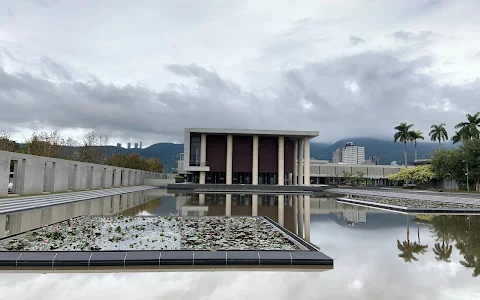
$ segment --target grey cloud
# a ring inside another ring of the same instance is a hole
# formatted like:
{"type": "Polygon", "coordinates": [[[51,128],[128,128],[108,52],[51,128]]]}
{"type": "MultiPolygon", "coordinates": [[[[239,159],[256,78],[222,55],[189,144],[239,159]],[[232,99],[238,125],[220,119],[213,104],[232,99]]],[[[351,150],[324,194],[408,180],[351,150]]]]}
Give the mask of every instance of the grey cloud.
{"type": "Polygon", "coordinates": [[[421,31],[417,32],[405,31],[397,31],[392,34],[395,39],[399,41],[408,42],[415,42],[424,41],[433,36],[433,32],[429,31],[421,31]]]}
{"type": "Polygon", "coordinates": [[[366,40],[362,38],[355,36],[351,36],[349,37],[350,43],[351,45],[355,46],[357,45],[366,43],[366,40]]]}
{"type": "MultiPolygon", "coordinates": [[[[195,65],[167,64],[165,68],[180,79],[170,82],[165,89],[157,91],[134,85],[119,86],[104,83],[93,75],[87,83],[73,80],[55,82],[27,73],[9,74],[0,68],[0,102],[5,109],[0,111],[0,128],[27,127],[34,129],[49,126],[56,128],[91,128],[111,136],[113,131],[120,138],[138,137],[152,142],[173,139],[180,141],[184,127],[218,127],[320,130],[322,141],[334,141],[343,137],[374,135],[378,137],[391,138],[392,128],[398,123],[405,121],[415,123],[418,128],[426,132],[432,123],[446,122],[450,126],[463,119],[465,111],[477,111],[480,87],[478,82],[467,85],[438,85],[432,77],[417,70],[431,66],[433,59],[427,56],[408,61],[397,59],[403,53],[383,51],[367,51],[359,54],[308,64],[282,72],[278,81],[268,87],[269,95],[266,99],[258,96],[256,91],[246,91],[234,82],[226,79],[217,72],[195,65]],[[195,84],[185,83],[182,78],[195,84]],[[444,106],[451,110],[444,112],[444,106]]],[[[53,68],[68,78],[69,69],[50,59],[44,60],[45,68],[53,68]]]]}
{"type": "Polygon", "coordinates": [[[70,71],[69,71],[63,66],[50,59],[47,57],[43,57],[41,60],[45,67],[55,75],[62,79],[70,81],[72,78],[70,71]]]}

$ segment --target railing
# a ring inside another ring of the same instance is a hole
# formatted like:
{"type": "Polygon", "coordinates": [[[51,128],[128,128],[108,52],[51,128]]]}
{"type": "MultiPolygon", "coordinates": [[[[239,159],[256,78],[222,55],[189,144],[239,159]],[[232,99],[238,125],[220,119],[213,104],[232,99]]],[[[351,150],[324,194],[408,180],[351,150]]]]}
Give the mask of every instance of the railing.
{"type": "Polygon", "coordinates": [[[202,162],[194,162],[190,161],[189,166],[198,166],[202,167],[209,166],[209,162],[208,161],[202,162]]]}

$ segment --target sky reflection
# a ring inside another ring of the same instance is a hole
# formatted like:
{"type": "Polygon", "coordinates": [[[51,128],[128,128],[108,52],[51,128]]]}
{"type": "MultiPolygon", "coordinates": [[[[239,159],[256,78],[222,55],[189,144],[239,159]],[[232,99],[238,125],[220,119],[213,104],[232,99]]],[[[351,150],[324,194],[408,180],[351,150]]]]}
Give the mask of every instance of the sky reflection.
{"type": "MultiPolygon", "coordinates": [[[[195,272],[100,274],[0,274],[0,299],[144,299],[320,299],[480,299],[480,277],[472,277],[473,269],[464,267],[459,262],[464,259],[452,241],[453,248],[449,263],[437,261],[432,249],[436,241],[430,227],[410,221],[410,242],[418,241],[418,231],[421,244],[429,246],[425,254],[416,254],[418,261],[406,262],[398,256],[397,239],[401,242],[406,240],[406,216],[398,214],[367,212],[366,222],[350,228],[338,214],[312,214],[311,227],[311,242],[320,246],[323,252],[334,258],[335,265],[333,270],[316,273],[278,272],[195,272]]],[[[170,205],[167,200],[162,200],[158,205],[170,205]]],[[[148,213],[159,209],[153,206],[148,213]]]]}

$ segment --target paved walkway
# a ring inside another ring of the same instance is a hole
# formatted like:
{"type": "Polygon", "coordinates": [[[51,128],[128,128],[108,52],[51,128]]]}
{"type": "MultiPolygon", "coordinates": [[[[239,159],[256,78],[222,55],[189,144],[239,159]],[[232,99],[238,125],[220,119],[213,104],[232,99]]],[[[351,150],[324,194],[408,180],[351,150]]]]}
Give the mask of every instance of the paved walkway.
{"type": "Polygon", "coordinates": [[[134,186],[130,187],[125,187],[96,190],[77,192],[73,192],[41,195],[37,196],[28,196],[11,198],[1,199],[0,202],[0,214],[7,214],[22,211],[69,203],[88,200],[105,197],[123,194],[126,193],[155,189],[157,187],[149,186],[134,186]]]}
{"type": "Polygon", "coordinates": [[[390,198],[415,199],[422,200],[453,203],[458,203],[480,205],[480,194],[445,193],[444,192],[416,191],[392,189],[364,189],[337,188],[333,189],[328,189],[324,191],[335,194],[355,195],[362,196],[370,196],[390,198]]]}

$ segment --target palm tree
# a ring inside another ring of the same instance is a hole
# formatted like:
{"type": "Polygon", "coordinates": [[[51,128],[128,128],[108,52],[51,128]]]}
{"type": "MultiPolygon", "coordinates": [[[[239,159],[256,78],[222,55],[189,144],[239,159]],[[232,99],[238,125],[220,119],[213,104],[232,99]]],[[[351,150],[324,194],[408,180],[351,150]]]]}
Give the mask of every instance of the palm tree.
{"type": "Polygon", "coordinates": [[[410,137],[412,142],[414,142],[414,160],[417,160],[417,140],[422,139],[420,140],[424,140],[423,133],[419,130],[409,131],[410,137]]]}
{"type": "Polygon", "coordinates": [[[467,122],[462,122],[458,123],[455,127],[455,129],[460,129],[459,134],[461,132],[460,136],[464,139],[473,139],[480,138],[480,112],[478,112],[474,115],[466,114],[467,120],[467,122]]]}
{"type": "Polygon", "coordinates": [[[441,146],[441,141],[444,140],[442,141],[448,140],[448,134],[445,128],[446,124],[444,123],[442,123],[438,125],[432,125],[431,128],[432,130],[430,131],[429,136],[430,136],[432,141],[437,141],[439,142],[439,146],[441,146]]]}
{"type": "Polygon", "coordinates": [[[435,245],[433,249],[433,251],[435,255],[436,260],[440,261],[451,262],[450,257],[452,253],[453,247],[444,241],[443,240],[442,244],[438,243],[435,243],[435,245]]]}
{"type": "Polygon", "coordinates": [[[397,131],[394,136],[394,142],[395,142],[399,141],[404,143],[404,156],[405,166],[406,168],[408,164],[407,161],[407,154],[406,143],[410,141],[411,141],[410,132],[410,128],[413,127],[413,124],[408,125],[406,124],[408,123],[404,122],[394,128],[397,131]]]}
{"type": "Polygon", "coordinates": [[[455,131],[455,133],[453,137],[452,135],[452,140],[453,144],[467,140],[470,140],[471,138],[470,134],[469,134],[467,129],[463,128],[458,131],[455,131]]]}

